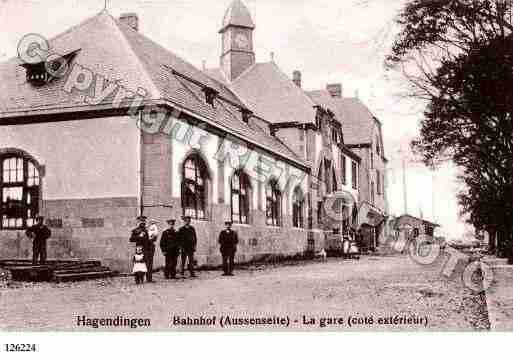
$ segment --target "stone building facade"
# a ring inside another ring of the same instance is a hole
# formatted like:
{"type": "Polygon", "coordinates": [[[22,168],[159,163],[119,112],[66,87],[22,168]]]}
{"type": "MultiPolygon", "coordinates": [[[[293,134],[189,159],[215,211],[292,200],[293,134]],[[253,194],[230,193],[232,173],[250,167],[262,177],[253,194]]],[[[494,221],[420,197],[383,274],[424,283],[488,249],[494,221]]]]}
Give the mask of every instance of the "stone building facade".
{"type": "MultiPolygon", "coordinates": [[[[365,179],[360,167],[365,158],[349,147],[343,119],[331,104],[321,103],[301,88],[301,77],[297,72],[291,80],[274,62],[255,63],[253,40],[255,26],[247,9],[240,0],[234,0],[226,12],[220,32],[221,56],[219,68],[202,71],[147,38],[139,32],[139,20],[135,14],[125,14],[118,20],[104,11],[49,41],[52,57],[26,62],[16,58],[0,64],[0,135],[0,191],[1,197],[0,258],[28,258],[32,244],[23,234],[38,213],[44,215],[53,233],[49,243],[49,258],[97,258],[114,268],[126,273],[133,250],[127,238],[140,213],[164,223],[166,219],[190,215],[198,232],[197,258],[199,265],[216,265],[221,262],[216,238],[225,220],[233,220],[241,239],[236,261],[244,262],[272,255],[293,255],[324,249],[329,234],[349,235],[356,228],[357,213],[351,213],[350,220],[340,224],[326,213],[326,202],[337,192],[344,191],[357,201],[361,198],[360,189],[365,179]],[[66,60],[66,68],[56,76],[46,65],[54,58],[66,60]]],[[[156,255],[157,266],[163,259],[156,255]]]]}

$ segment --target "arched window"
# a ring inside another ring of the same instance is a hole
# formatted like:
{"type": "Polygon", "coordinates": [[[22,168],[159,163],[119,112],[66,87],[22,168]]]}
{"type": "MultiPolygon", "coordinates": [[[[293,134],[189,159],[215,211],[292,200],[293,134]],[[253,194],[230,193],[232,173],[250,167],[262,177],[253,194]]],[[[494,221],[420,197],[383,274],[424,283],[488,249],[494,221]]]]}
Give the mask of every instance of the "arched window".
{"type": "Polygon", "coordinates": [[[0,229],[24,229],[34,224],[34,219],[39,213],[40,175],[37,164],[27,156],[17,153],[0,153],[0,173],[2,174],[0,180],[0,214],[1,218],[0,225],[0,229]]]}
{"type": "Polygon", "coordinates": [[[296,187],[294,191],[292,200],[293,218],[293,227],[300,228],[304,228],[304,197],[302,192],[300,188],[296,187]]]}
{"type": "Polygon", "coordinates": [[[193,154],[186,159],[183,166],[182,194],[182,202],[183,214],[191,217],[195,219],[206,219],[207,197],[207,190],[208,172],[205,164],[198,154],[193,154]]]}
{"type": "Polygon", "coordinates": [[[272,180],[267,183],[266,189],[266,221],[267,225],[273,226],[277,226],[281,225],[281,193],[278,187],[278,184],[276,180],[272,180]]]}
{"type": "Polygon", "coordinates": [[[234,173],[231,180],[231,216],[234,223],[249,224],[249,215],[250,207],[249,203],[250,197],[250,192],[251,188],[249,178],[243,171],[239,170],[234,173]]]}

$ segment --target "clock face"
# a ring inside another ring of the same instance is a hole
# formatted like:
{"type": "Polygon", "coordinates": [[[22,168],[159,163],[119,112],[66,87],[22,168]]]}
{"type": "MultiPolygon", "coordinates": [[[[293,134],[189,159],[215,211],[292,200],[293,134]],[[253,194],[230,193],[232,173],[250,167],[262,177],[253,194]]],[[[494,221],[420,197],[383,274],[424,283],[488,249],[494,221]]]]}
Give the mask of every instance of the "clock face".
{"type": "Polygon", "coordinates": [[[246,49],[248,48],[249,42],[247,37],[243,34],[237,34],[235,38],[235,42],[239,48],[246,49]]]}

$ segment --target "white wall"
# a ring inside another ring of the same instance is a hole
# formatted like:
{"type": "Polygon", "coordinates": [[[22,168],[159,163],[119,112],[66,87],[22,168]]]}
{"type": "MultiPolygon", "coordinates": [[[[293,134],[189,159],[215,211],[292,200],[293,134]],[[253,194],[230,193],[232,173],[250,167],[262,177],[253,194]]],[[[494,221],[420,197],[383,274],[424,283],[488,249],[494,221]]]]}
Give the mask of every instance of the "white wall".
{"type": "MultiPolygon", "coordinates": [[[[181,189],[181,167],[186,155],[195,149],[201,151],[203,158],[207,161],[211,174],[212,188],[213,194],[209,194],[214,204],[218,204],[218,178],[219,174],[218,163],[216,156],[220,144],[224,141],[216,135],[209,132],[203,132],[203,139],[199,142],[194,140],[184,141],[182,135],[186,132],[185,127],[178,133],[175,132],[171,137],[172,145],[172,164],[171,162],[173,176],[172,183],[172,197],[180,197],[181,189]]],[[[250,176],[252,188],[252,205],[251,209],[256,209],[258,201],[258,181],[252,174],[251,168],[256,166],[257,160],[260,156],[269,162],[277,163],[274,167],[279,169],[274,172],[279,179],[279,187],[283,194],[288,175],[287,174],[293,171],[299,171],[280,161],[276,161],[270,156],[258,150],[251,160],[247,161],[244,168],[247,174],[250,176]]],[[[229,205],[230,201],[230,179],[234,171],[238,167],[233,167],[231,161],[225,161],[224,166],[224,203],[229,205]]],[[[291,186],[291,190],[288,196],[282,195],[283,202],[282,205],[284,215],[291,215],[291,202],[287,205],[285,201],[291,201],[291,196],[292,191],[301,181],[294,177],[291,186]]],[[[307,194],[307,180],[305,176],[301,184],[303,193],[307,194]]],[[[261,200],[265,207],[265,182],[262,187],[261,200]]],[[[195,126],[194,131],[198,130],[195,126]]],[[[296,174],[296,177],[301,177],[296,174]]]]}
{"type": "Polygon", "coordinates": [[[130,117],[112,117],[106,118],[10,126],[0,126],[0,148],[14,147],[26,151],[47,168],[43,183],[43,200],[119,197],[131,197],[139,195],[139,163],[140,159],[139,132],[135,122],[130,117]]]}

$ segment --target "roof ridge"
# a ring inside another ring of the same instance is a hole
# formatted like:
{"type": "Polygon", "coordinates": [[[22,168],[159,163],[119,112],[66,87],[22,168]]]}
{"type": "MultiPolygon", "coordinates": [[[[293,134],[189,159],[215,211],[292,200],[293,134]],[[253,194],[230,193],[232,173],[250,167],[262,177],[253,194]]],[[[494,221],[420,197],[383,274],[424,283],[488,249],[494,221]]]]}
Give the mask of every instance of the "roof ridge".
{"type": "Polygon", "coordinates": [[[104,9],[98,13],[87,18],[75,25],[73,25],[62,32],[47,40],[50,42],[55,41],[59,39],[63,36],[68,34],[85,25],[89,22],[96,19],[105,13],[106,15],[110,16],[110,15],[107,10],[104,9]]]}
{"type": "Polygon", "coordinates": [[[153,94],[157,95],[155,99],[159,99],[163,97],[161,91],[155,83],[153,79],[149,74],[149,70],[146,64],[142,61],[140,57],[134,49],[131,43],[127,38],[125,34],[120,27],[125,27],[129,31],[135,31],[134,29],[115,18],[106,11],[104,12],[108,15],[118,31],[118,32],[123,39],[125,43],[137,61],[138,65],[143,69],[144,75],[146,79],[153,87],[153,94]]]}
{"type": "Polygon", "coordinates": [[[307,94],[305,90],[297,86],[288,76],[274,61],[272,61],[268,63],[273,65],[275,65],[274,66],[282,77],[291,83],[298,91],[298,93],[301,93],[304,98],[308,101],[309,101],[313,108],[317,105],[316,104],[307,94]]]}
{"type": "Polygon", "coordinates": [[[236,78],[235,77],[234,81],[229,81],[226,77],[226,75],[223,70],[222,67],[219,67],[219,69],[223,76],[224,77],[228,80],[228,83],[234,83],[243,78],[244,75],[246,75],[253,69],[258,65],[262,64],[260,63],[256,63],[256,62],[250,66],[245,70],[236,78]]]}
{"type": "Polygon", "coordinates": [[[219,89],[227,92],[235,98],[240,101],[239,97],[235,93],[229,86],[213,78],[190,62],[164,46],[142,33],[134,30],[125,24],[116,19],[114,19],[118,27],[130,46],[132,50],[142,64],[152,80],[153,85],[159,88],[155,81],[151,76],[151,68],[149,68],[147,62],[141,59],[134,47],[132,41],[138,42],[143,41],[155,47],[169,58],[168,60],[159,64],[164,65],[169,63],[169,61],[177,61],[183,69],[177,68],[174,69],[196,79],[208,86],[215,85],[219,89]],[[124,31],[130,32],[134,36],[133,40],[127,38],[127,34],[124,33],[124,31]]]}

